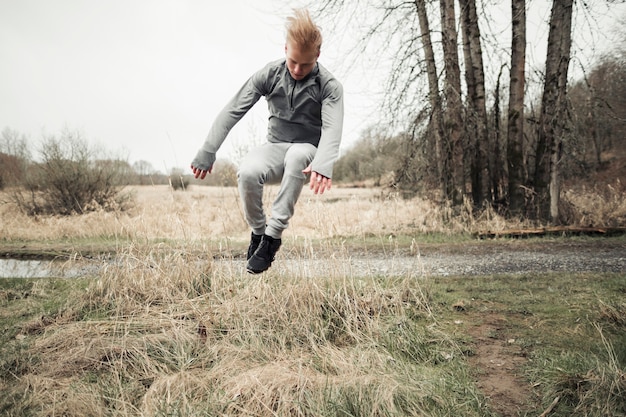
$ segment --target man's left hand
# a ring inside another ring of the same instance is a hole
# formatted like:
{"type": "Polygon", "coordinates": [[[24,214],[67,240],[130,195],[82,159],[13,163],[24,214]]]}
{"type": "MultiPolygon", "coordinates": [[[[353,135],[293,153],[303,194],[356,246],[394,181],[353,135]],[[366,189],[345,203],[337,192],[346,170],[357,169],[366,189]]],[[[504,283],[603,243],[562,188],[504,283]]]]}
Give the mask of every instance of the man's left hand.
{"type": "Polygon", "coordinates": [[[332,185],[332,179],[324,176],[316,172],[311,170],[311,165],[310,165],[302,171],[305,175],[310,174],[310,189],[316,194],[323,194],[325,190],[330,190],[332,185]]]}

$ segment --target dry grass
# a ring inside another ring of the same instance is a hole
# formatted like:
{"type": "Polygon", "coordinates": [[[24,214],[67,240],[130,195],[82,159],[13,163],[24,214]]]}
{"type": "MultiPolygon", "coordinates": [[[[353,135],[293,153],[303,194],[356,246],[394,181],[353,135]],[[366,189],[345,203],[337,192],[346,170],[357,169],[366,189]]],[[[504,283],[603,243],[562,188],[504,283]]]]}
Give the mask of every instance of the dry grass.
{"type": "Polygon", "coordinates": [[[624,226],[626,223],[626,200],[624,196],[626,192],[626,185],[621,183],[619,178],[611,183],[588,186],[583,185],[570,188],[565,193],[564,197],[574,208],[574,214],[571,220],[583,226],[624,226]]]}
{"type": "MultiPolygon", "coordinates": [[[[221,261],[211,263],[176,246],[151,250],[128,247],[96,277],[81,282],[67,298],[55,298],[62,304],[33,313],[36,299],[47,300],[55,281],[38,280],[29,287],[17,287],[2,305],[9,311],[33,317],[20,325],[0,351],[0,411],[9,416],[370,416],[490,416],[489,400],[480,392],[466,358],[468,340],[462,328],[476,326],[466,313],[471,310],[487,321],[491,315],[507,325],[491,338],[518,339],[531,358],[529,379],[548,402],[559,396],[556,415],[567,415],[573,409],[590,416],[610,415],[624,405],[623,330],[623,277],[609,275],[605,277],[557,275],[547,277],[448,279],[424,277],[355,277],[345,273],[308,276],[297,267],[254,277],[221,261]],[[471,300],[463,311],[453,308],[457,299],[471,300]],[[31,311],[12,307],[20,297],[31,311]],[[533,310],[526,315],[517,312],[529,307],[533,310]]],[[[537,415],[542,406],[528,404],[529,415],[537,415]]]]}
{"type": "MultiPolygon", "coordinates": [[[[138,242],[159,240],[182,240],[189,243],[209,240],[214,242],[245,241],[249,238],[249,230],[242,217],[237,188],[204,187],[192,187],[187,191],[173,191],[166,186],[139,186],[128,190],[135,195],[136,206],[128,212],[120,213],[100,211],[80,216],[30,217],[21,213],[9,202],[6,194],[0,194],[0,218],[0,236],[7,241],[33,241],[114,238],[138,242]]],[[[336,188],[318,197],[305,188],[296,208],[296,213],[285,233],[285,237],[322,239],[332,237],[348,237],[439,234],[446,235],[468,234],[486,230],[495,231],[535,226],[531,222],[519,219],[507,219],[490,209],[476,213],[469,204],[455,210],[439,206],[422,198],[402,199],[398,194],[386,192],[378,188],[336,188]]],[[[569,217],[575,225],[620,226],[626,224],[626,202],[623,198],[623,187],[619,184],[593,189],[570,188],[564,192],[569,217]]],[[[278,190],[274,187],[267,187],[265,194],[267,213],[271,212],[270,203],[278,190]]]]}
{"type": "MultiPolygon", "coordinates": [[[[507,221],[490,210],[476,215],[467,207],[455,214],[418,198],[406,200],[371,189],[333,189],[328,195],[314,196],[305,189],[286,237],[298,242],[301,252],[330,254],[324,273],[310,273],[297,263],[272,269],[261,276],[251,276],[229,259],[211,262],[215,247],[228,247],[232,241],[247,242],[250,233],[241,216],[235,188],[194,188],[185,192],[173,192],[165,187],[136,188],[137,207],[130,213],[97,212],[78,217],[31,218],[23,216],[8,204],[1,206],[0,234],[5,241],[50,241],[90,239],[119,239],[118,255],[57,306],[44,306],[10,336],[11,327],[2,338],[11,342],[1,350],[0,412],[7,415],[62,416],[373,416],[414,415],[434,416],[490,416],[486,400],[476,387],[458,342],[433,312],[438,307],[432,296],[433,281],[425,275],[357,277],[339,266],[345,261],[344,240],[335,238],[365,239],[372,236],[464,233],[524,226],[523,222],[507,221]]],[[[49,289],[45,279],[29,290],[28,296],[16,291],[2,301],[9,305],[12,299],[44,296],[49,289]]],[[[623,304],[609,303],[602,313],[623,326],[623,304]]],[[[614,367],[608,378],[622,392],[623,369],[614,367]]],[[[277,188],[267,189],[266,200],[270,202],[277,188]]]]}
{"type": "MultiPolygon", "coordinates": [[[[238,195],[236,188],[202,187],[193,187],[186,192],[172,191],[166,186],[144,186],[133,188],[136,204],[134,209],[126,213],[95,212],[80,216],[64,217],[30,217],[21,213],[10,203],[0,205],[0,236],[6,240],[49,240],[112,237],[137,241],[157,239],[195,241],[206,239],[217,241],[224,239],[248,240],[249,230],[242,217],[238,195]]],[[[306,188],[300,199],[286,236],[324,238],[340,236],[358,237],[362,236],[398,234],[421,234],[430,233],[453,234],[487,229],[496,230],[524,225],[519,221],[508,221],[491,211],[476,215],[467,207],[455,216],[450,210],[442,209],[429,201],[416,198],[405,200],[394,194],[384,193],[379,189],[349,188],[336,187],[322,196],[315,196],[306,188]]],[[[268,187],[265,197],[268,214],[271,210],[270,204],[277,191],[277,187],[268,187]]],[[[0,201],[8,198],[0,196],[0,201]]]]}
{"type": "Polygon", "coordinates": [[[19,385],[30,394],[22,409],[39,410],[34,415],[97,416],[213,415],[300,416],[337,415],[449,415],[446,410],[462,410],[463,416],[481,415],[480,395],[468,385],[453,395],[455,385],[463,386],[464,367],[456,346],[440,329],[430,314],[427,280],[405,279],[367,279],[344,276],[323,276],[305,279],[296,272],[287,276],[268,275],[251,277],[210,265],[173,248],[169,251],[141,253],[130,249],[120,261],[110,265],[78,298],[72,299],[57,317],[24,325],[21,338],[34,337],[26,354],[38,363],[26,369],[19,385]],[[456,378],[445,378],[450,372],[457,374],[456,378]]]}

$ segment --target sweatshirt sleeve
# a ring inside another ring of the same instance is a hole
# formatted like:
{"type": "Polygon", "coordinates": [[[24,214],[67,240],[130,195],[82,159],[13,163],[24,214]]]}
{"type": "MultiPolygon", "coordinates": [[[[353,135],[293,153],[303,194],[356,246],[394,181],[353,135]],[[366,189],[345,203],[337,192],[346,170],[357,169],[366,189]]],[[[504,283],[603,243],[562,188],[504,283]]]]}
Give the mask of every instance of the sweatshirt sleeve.
{"type": "Polygon", "coordinates": [[[344,110],[343,93],[343,87],[336,79],[332,79],[326,84],[322,101],[322,127],[320,140],[316,154],[312,162],[312,170],[328,178],[332,178],[333,166],[339,155],[339,148],[342,135],[344,110]]]}
{"type": "Polygon", "coordinates": [[[230,131],[234,126],[254,105],[260,98],[263,95],[257,85],[256,80],[262,79],[261,74],[265,69],[260,71],[247,80],[246,82],[236,94],[220,112],[215,119],[203,145],[202,149],[208,152],[215,153],[221,146],[230,131]]]}

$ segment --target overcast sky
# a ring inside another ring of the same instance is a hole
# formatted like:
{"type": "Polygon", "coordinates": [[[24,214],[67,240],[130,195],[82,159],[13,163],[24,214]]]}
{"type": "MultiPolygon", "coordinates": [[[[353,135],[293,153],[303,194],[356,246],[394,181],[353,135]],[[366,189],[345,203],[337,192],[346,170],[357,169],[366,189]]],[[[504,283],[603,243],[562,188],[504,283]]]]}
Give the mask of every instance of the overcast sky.
{"type": "MultiPolygon", "coordinates": [[[[64,127],[80,131],[88,139],[112,151],[120,151],[129,161],[148,160],[157,170],[168,171],[173,167],[187,167],[203,141],[215,116],[252,73],[270,61],[284,57],[284,22],[291,9],[278,9],[273,0],[239,0],[219,1],[191,0],[115,0],[99,1],[77,0],[0,0],[0,130],[8,127],[26,135],[35,144],[45,135],[58,135],[64,127]]],[[[252,129],[263,135],[267,110],[261,101],[233,133],[220,153],[227,157],[231,148],[246,140],[252,129]]],[[[351,114],[346,127],[346,138],[358,136],[360,122],[357,115],[351,114]]],[[[322,54],[320,62],[328,67],[322,54]]]]}
{"type": "MultiPolygon", "coordinates": [[[[197,0],[0,0],[0,130],[8,127],[26,135],[34,146],[44,135],[58,135],[64,127],[80,131],[87,139],[123,156],[131,163],[144,159],[165,173],[174,167],[187,168],[204,139],[215,116],[249,76],[268,62],[284,56],[284,20],[293,8],[304,2],[271,0],[237,0],[219,1],[197,0]]],[[[362,129],[372,122],[375,96],[366,94],[381,84],[365,79],[367,74],[341,64],[341,50],[330,53],[323,49],[320,61],[343,82],[346,93],[346,119],[343,144],[349,145],[357,139],[362,129]]],[[[263,135],[266,113],[265,105],[262,101],[234,130],[218,155],[229,157],[235,148],[243,146],[253,132],[263,135]]],[[[325,48],[333,50],[333,34],[325,33],[325,48]]],[[[548,1],[542,1],[543,8],[549,11],[548,1]]]]}

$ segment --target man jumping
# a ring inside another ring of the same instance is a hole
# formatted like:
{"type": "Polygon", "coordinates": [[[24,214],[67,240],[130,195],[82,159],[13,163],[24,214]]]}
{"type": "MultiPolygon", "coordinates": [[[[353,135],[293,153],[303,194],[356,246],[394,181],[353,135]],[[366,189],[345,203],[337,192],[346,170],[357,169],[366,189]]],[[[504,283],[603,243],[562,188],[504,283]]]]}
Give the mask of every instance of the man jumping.
{"type": "Polygon", "coordinates": [[[266,99],[269,111],[267,142],[251,151],[244,159],[238,171],[238,186],[245,218],[252,231],[247,256],[247,271],[256,274],[266,271],[271,265],[281,244],[281,237],[294,213],[294,209],[307,177],[310,173],[310,188],[317,195],[331,188],[333,166],[338,156],[343,124],[343,86],[333,75],[317,62],[320,54],[322,41],[321,33],[306,10],[296,10],[294,16],[288,18],[284,59],[272,62],[252,75],[216,118],[204,143],[191,164],[191,168],[196,178],[204,179],[211,171],[216,158],[216,153],[233,127],[253,106],[262,96],[266,99]],[[271,208],[271,216],[268,220],[262,206],[263,188],[265,183],[280,183],[280,188],[271,208]]]}

